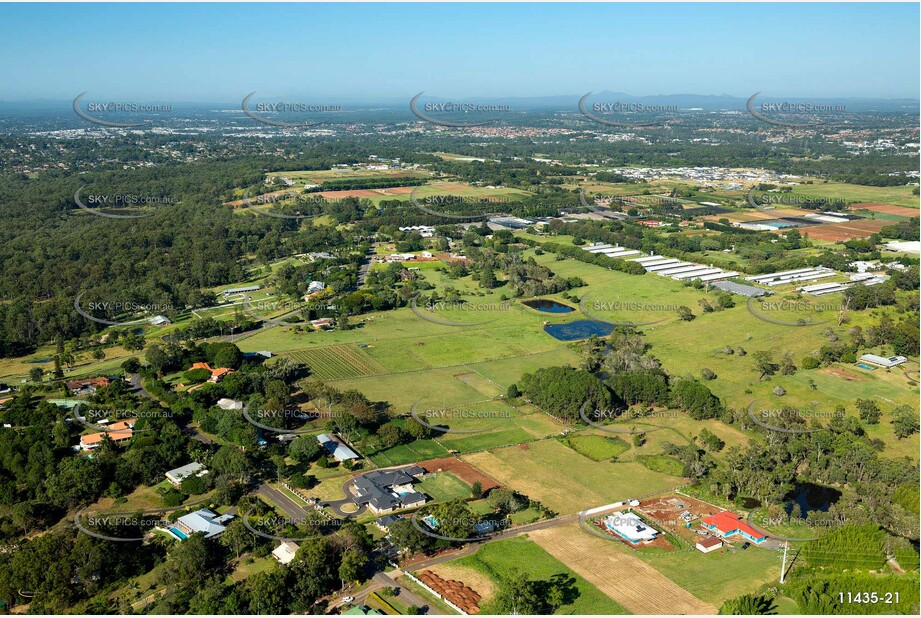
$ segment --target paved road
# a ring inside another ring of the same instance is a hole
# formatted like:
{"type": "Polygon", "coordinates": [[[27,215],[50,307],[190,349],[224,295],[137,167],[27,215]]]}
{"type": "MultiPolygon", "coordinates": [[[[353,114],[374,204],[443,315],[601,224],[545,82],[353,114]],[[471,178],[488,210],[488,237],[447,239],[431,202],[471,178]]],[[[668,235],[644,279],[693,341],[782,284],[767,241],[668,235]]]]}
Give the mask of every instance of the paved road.
{"type": "Polygon", "coordinates": [[[371,258],[374,254],[374,250],[373,247],[363,259],[359,267],[357,279],[357,285],[359,289],[364,286],[371,266],[371,258]]]}
{"type": "Polygon", "coordinates": [[[139,373],[134,373],[130,375],[128,382],[131,387],[131,392],[134,394],[159,402],[159,401],[143,387],[139,373]]]}
{"type": "Polygon", "coordinates": [[[396,569],[387,573],[379,572],[367,583],[356,592],[352,593],[358,603],[363,603],[370,593],[385,587],[398,587],[400,591],[398,598],[405,602],[418,607],[427,607],[428,603],[423,599],[400,585],[394,580],[405,572],[414,572],[432,567],[438,564],[458,559],[475,553],[482,544],[509,538],[533,531],[564,525],[578,521],[579,513],[560,516],[547,520],[543,520],[508,530],[478,542],[470,543],[455,551],[446,552],[423,561],[405,565],[403,569],[396,569]]]}
{"type": "Polygon", "coordinates": [[[303,521],[307,519],[309,511],[297,503],[283,492],[266,484],[261,484],[255,493],[258,495],[267,498],[270,503],[275,504],[293,521],[303,521]]]}
{"type": "Polygon", "coordinates": [[[401,586],[396,580],[403,572],[399,570],[394,570],[387,573],[381,572],[375,574],[370,582],[363,587],[361,591],[353,594],[356,600],[355,603],[361,604],[366,603],[366,599],[371,593],[387,587],[398,588],[397,598],[406,604],[421,608],[427,608],[420,613],[425,614],[429,613],[429,603],[424,599],[406,588],[401,586]]]}
{"type": "Polygon", "coordinates": [[[576,513],[561,516],[551,519],[536,522],[504,531],[480,541],[471,543],[456,551],[447,552],[423,561],[406,565],[404,570],[414,572],[470,555],[476,552],[482,544],[506,539],[530,532],[578,522],[580,515],[576,513]]]}

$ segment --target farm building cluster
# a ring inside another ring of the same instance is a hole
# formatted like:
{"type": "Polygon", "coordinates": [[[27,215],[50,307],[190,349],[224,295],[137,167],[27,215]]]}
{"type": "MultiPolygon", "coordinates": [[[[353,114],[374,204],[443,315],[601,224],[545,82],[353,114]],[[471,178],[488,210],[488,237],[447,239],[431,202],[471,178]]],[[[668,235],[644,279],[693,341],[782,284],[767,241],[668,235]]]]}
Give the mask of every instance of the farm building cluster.
{"type": "Polygon", "coordinates": [[[602,243],[595,243],[582,248],[587,252],[615,258],[627,258],[642,265],[646,272],[651,272],[677,280],[699,280],[703,282],[715,281],[738,276],[740,273],[710,266],[703,265],[654,254],[642,257],[633,257],[640,254],[640,251],[602,243]]]}
{"type": "Polygon", "coordinates": [[[594,525],[603,532],[633,548],[656,547],[669,551],[676,549],[662,534],[667,533],[680,537],[703,553],[708,553],[725,547],[732,548],[734,543],[747,543],[762,544],[768,540],[767,535],[745,521],[739,515],[690,497],[681,495],[666,495],[638,502],[631,502],[626,510],[619,510],[593,521],[594,525]]]}

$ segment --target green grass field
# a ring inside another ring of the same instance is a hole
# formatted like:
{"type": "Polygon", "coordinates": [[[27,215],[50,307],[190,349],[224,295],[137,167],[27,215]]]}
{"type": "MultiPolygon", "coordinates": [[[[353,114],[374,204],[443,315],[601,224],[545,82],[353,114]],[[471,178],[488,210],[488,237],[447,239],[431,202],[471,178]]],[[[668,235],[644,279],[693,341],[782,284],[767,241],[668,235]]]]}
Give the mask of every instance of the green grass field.
{"type": "Polygon", "coordinates": [[[605,461],[618,456],[630,449],[630,444],[617,437],[607,437],[599,435],[585,434],[575,434],[559,439],[562,443],[588,458],[594,461],[605,461]]]}
{"type": "Polygon", "coordinates": [[[919,197],[912,195],[912,187],[908,186],[879,187],[830,182],[825,183],[816,179],[815,184],[803,184],[793,187],[792,194],[832,198],[839,198],[850,201],[874,203],[884,203],[915,208],[919,208],[919,197]]]}
{"type": "Polygon", "coordinates": [[[570,513],[664,490],[684,484],[686,479],[653,471],[635,462],[597,462],[585,457],[573,457],[572,450],[553,438],[535,442],[519,447],[510,447],[465,455],[462,458],[503,484],[522,493],[559,513],[570,513]]]}
{"type": "Polygon", "coordinates": [[[610,543],[617,551],[628,553],[646,562],[669,579],[701,600],[719,607],[724,600],[757,590],[763,583],[779,578],[782,553],[756,547],[733,553],[726,551],[716,551],[705,555],[694,549],[659,553],[634,552],[620,543],[610,543]]]}
{"type": "Polygon", "coordinates": [[[434,501],[443,502],[458,499],[466,499],[470,497],[471,488],[465,483],[454,475],[448,472],[440,472],[426,477],[422,481],[415,485],[415,489],[431,497],[434,501]]]}
{"type": "MultiPolygon", "coordinates": [[[[522,537],[517,537],[482,545],[475,554],[450,563],[473,569],[489,578],[498,586],[502,578],[514,570],[526,573],[530,579],[544,581],[561,580],[571,585],[575,598],[556,610],[555,614],[578,614],[595,615],[628,613],[625,609],[602,593],[594,586],[575,573],[535,543],[522,537]]],[[[488,600],[483,605],[482,610],[484,614],[495,613],[488,600]]]]}

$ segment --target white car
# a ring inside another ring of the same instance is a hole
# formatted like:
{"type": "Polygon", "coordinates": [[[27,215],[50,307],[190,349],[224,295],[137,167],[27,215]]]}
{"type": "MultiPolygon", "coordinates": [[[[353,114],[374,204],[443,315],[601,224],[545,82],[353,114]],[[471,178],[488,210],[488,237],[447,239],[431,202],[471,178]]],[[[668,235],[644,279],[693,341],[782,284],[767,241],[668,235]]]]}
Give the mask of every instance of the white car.
{"type": "Polygon", "coordinates": [[[344,596],[341,601],[343,604],[348,603],[352,603],[356,599],[352,596],[344,596]]]}

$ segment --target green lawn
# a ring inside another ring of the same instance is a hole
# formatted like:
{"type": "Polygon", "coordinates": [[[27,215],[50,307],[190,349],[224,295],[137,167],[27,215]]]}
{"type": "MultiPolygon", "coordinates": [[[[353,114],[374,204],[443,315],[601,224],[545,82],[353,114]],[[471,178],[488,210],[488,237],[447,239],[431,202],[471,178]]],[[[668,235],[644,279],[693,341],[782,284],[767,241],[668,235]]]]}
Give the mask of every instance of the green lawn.
{"type": "MultiPolygon", "coordinates": [[[[554,580],[565,582],[567,587],[573,591],[573,598],[567,598],[565,604],[556,610],[554,614],[583,614],[587,615],[628,614],[626,610],[602,593],[593,585],[586,581],[544,550],[540,546],[524,537],[516,537],[509,539],[485,544],[474,554],[449,563],[473,569],[488,577],[498,586],[502,578],[514,570],[526,573],[531,580],[548,581],[554,580]]],[[[482,606],[482,614],[495,613],[488,599],[482,606]]]]}
{"type": "Polygon", "coordinates": [[[604,461],[620,455],[630,449],[630,444],[619,438],[588,434],[575,434],[560,439],[561,443],[565,444],[577,452],[595,461],[604,461]]]}
{"type": "Polygon", "coordinates": [[[435,501],[440,502],[449,501],[455,499],[465,499],[470,497],[471,493],[471,487],[449,472],[437,472],[426,477],[422,481],[415,485],[415,489],[429,496],[435,501]]]}

